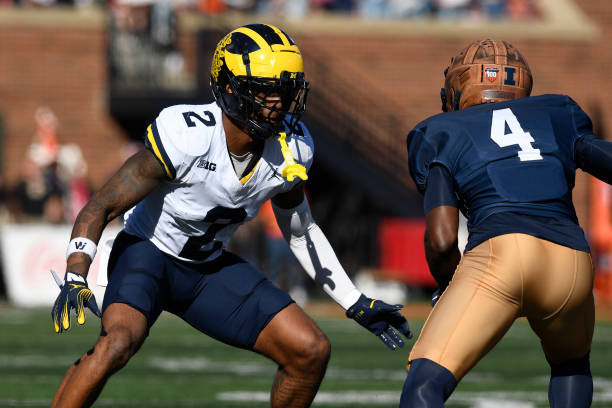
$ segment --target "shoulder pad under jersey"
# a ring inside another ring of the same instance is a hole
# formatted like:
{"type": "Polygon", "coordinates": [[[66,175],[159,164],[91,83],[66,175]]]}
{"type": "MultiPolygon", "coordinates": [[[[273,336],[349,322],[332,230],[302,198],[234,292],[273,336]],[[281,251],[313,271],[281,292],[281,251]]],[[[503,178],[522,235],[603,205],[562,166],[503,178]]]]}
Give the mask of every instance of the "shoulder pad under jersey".
{"type": "Polygon", "coordinates": [[[165,169],[167,177],[171,180],[181,176],[183,164],[190,162],[189,158],[204,154],[209,149],[214,136],[218,132],[222,132],[221,117],[221,112],[216,103],[204,105],[176,105],[164,109],[147,129],[145,144],[155,155],[165,169]]]}
{"type": "Polygon", "coordinates": [[[409,167],[410,173],[418,189],[422,194],[425,190],[427,185],[427,179],[430,167],[433,163],[445,166],[452,175],[453,166],[457,153],[462,150],[465,143],[461,137],[461,132],[456,127],[444,125],[441,121],[446,122],[451,114],[439,114],[420,123],[413,128],[407,137],[407,143],[409,167]]]}

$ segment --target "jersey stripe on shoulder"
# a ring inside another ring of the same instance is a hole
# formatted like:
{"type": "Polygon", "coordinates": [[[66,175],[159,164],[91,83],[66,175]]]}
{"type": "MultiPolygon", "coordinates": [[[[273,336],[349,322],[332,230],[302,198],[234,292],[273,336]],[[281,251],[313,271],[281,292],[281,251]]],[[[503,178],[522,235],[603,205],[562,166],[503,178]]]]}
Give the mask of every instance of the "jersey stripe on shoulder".
{"type": "Polygon", "coordinates": [[[164,148],[159,135],[157,127],[155,120],[147,129],[147,135],[145,141],[145,146],[153,152],[155,156],[160,162],[162,166],[165,170],[167,175],[170,180],[174,179],[176,176],[176,171],[164,148]]]}

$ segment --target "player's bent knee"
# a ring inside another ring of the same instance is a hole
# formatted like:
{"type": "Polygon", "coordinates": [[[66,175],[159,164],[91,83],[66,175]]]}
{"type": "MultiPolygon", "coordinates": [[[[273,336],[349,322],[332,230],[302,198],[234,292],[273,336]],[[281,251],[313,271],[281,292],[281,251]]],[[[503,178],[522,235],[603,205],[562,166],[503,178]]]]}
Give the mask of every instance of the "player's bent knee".
{"type": "Polygon", "coordinates": [[[592,378],[590,368],[589,354],[581,358],[570,360],[557,364],[548,361],[551,367],[551,377],[549,385],[549,400],[551,408],[586,408],[590,407],[592,402],[593,386],[592,378]]]}
{"type": "Polygon", "coordinates": [[[294,355],[289,360],[293,366],[301,371],[320,370],[325,368],[329,359],[331,352],[331,345],[329,339],[321,332],[319,332],[302,338],[299,347],[294,351],[294,355]]]}
{"type": "Polygon", "coordinates": [[[403,388],[400,403],[400,408],[440,408],[444,407],[444,403],[452,393],[457,384],[455,377],[448,369],[428,359],[422,358],[411,361],[410,369],[403,388]]]}
{"type": "Polygon", "coordinates": [[[100,338],[96,346],[95,351],[100,350],[101,358],[106,361],[112,370],[117,370],[123,367],[135,353],[142,343],[143,340],[133,335],[130,330],[124,327],[116,327],[107,332],[106,335],[100,338]]]}
{"type": "Polygon", "coordinates": [[[312,336],[308,342],[303,345],[301,356],[306,362],[307,366],[314,365],[327,364],[331,351],[331,345],[329,340],[321,331],[317,336],[312,336]]]}

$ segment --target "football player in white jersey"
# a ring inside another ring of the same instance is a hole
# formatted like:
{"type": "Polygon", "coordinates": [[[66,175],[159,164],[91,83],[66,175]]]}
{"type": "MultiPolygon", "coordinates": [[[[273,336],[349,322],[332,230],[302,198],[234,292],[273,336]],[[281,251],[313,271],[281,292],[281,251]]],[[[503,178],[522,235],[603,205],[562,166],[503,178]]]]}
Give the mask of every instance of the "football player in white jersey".
{"type": "Polygon", "coordinates": [[[401,307],[363,296],[347,276],[323,233],[314,221],[302,188],[313,157],[313,140],[301,120],[309,85],[304,77],[302,56],[291,38],[275,26],[254,24],[237,28],[222,39],[215,50],[211,70],[211,84],[217,103],[202,105],[182,105],[165,108],[147,130],[145,149],[131,157],[88,203],[76,219],[67,253],[66,278],[52,312],[56,333],[70,328],[70,309],[76,309],[79,324],[84,322],[84,306],[100,315],[85,278],[105,224],[125,212],[125,228],[115,239],[108,266],[108,283],[102,307],[102,330],[95,346],[70,367],[53,400],[53,407],[90,406],[96,399],[109,376],[123,367],[144,341],[162,309],[174,313],[205,334],[236,347],[253,350],[274,360],[279,367],[271,392],[271,407],[309,407],[324,375],[330,351],[329,341],[319,328],[287,294],[272,284],[263,274],[241,258],[224,250],[225,244],[239,225],[255,217],[262,203],[271,198],[279,227],[304,269],[357,322],[375,334],[392,350],[405,343],[395,329],[410,339],[411,335],[407,322],[398,311],[401,307]]]}

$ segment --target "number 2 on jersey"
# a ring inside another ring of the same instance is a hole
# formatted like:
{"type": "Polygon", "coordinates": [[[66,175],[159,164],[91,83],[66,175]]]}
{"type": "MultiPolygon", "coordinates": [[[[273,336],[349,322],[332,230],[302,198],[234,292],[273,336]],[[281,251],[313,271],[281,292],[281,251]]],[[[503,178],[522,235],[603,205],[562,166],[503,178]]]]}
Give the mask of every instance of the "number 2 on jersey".
{"type": "Polygon", "coordinates": [[[222,248],[223,242],[214,240],[216,234],[228,225],[241,223],[246,218],[247,214],[244,208],[228,208],[219,206],[210,210],[202,221],[211,224],[203,235],[190,237],[179,254],[180,257],[201,261],[205,260],[216,251],[222,248]]]}
{"type": "Polygon", "coordinates": [[[515,115],[509,107],[504,109],[494,110],[492,114],[491,135],[491,139],[499,146],[503,148],[508,146],[515,145],[519,146],[518,156],[521,161],[543,160],[539,149],[535,149],[532,145],[535,141],[529,132],[524,131],[515,115]],[[510,133],[506,133],[506,123],[508,126],[510,133]]]}

